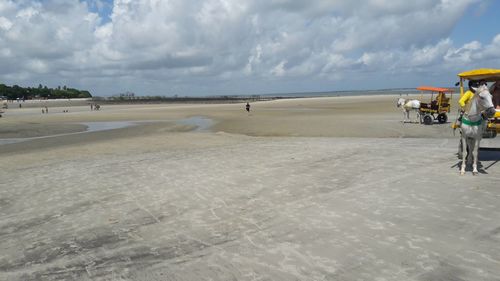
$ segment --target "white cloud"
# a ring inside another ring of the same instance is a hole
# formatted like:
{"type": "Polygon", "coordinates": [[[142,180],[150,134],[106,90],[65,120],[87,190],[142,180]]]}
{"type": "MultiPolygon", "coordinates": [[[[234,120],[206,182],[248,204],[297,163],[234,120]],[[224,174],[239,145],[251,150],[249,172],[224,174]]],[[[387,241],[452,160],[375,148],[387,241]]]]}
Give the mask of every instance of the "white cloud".
{"type": "Polygon", "coordinates": [[[46,73],[50,70],[49,69],[48,65],[44,61],[37,59],[36,59],[28,62],[26,66],[28,70],[32,71],[39,74],[46,73]]]}
{"type": "Polygon", "coordinates": [[[473,61],[473,54],[478,53],[481,48],[481,43],[477,41],[473,41],[468,43],[467,43],[461,47],[456,49],[452,48],[449,49],[445,55],[444,58],[445,61],[451,64],[456,64],[460,65],[469,64],[473,61]]]}
{"type": "Polygon", "coordinates": [[[478,48],[479,51],[475,54],[473,54],[473,58],[479,61],[485,61],[489,68],[490,67],[494,68],[498,68],[498,65],[500,65],[500,33],[493,38],[493,39],[491,43],[487,45],[483,48],[478,48]]]}
{"type": "Polygon", "coordinates": [[[13,1],[11,0],[5,0],[0,2],[0,14],[7,14],[11,13],[16,10],[16,6],[17,7],[13,1]]]}
{"type": "Polygon", "coordinates": [[[285,64],[288,62],[286,61],[282,61],[272,69],[271,72],[272,75],[280,77],[280,76],[284,76],[286,72],[285,69],[285,64]]]}
{"type": "Polygon", "coordinates": [[[394,52],[380,51],[382,52],[369,52],[363,53],[363,55],[359,58],[357,62],[361,64],[362,68],[374,70],[379,69],[387,69],[392,68],[394,63],[396,63],[397,59],[394,52]]]}
{"type": "Polygon", "coordinates": [[[122,91],[119,87],[129,87],[133,90],[139,90],[147,84],[147,92],[173,88],[194,92],[207,87],[195,87],[194,84],[214,85],[214,91],[234,91],[238,81],[243,85],[251,84],[265,92],[269,81],[283,81],[284,89],[290,79],[306,82],[321,79],[326,83],[357,71],[363,76],[372,73],[389,74],[440,69],[451,71],[474,63],[499,61],[500,35],[485,45],[473,40],[462,46],[456,46],[449,37],[457,22],[471,5],[481,3],[477,0],[428,0],[416,1],[396,0],[348,0],[342,1],[320,0],[169,0],[115,0],[108,22],[96,12],[103,12],[107,5],[101,0],[73,0],[15,1],[5,0],[0,2],[0,64],[9,66],[1,71],[0,78],[15,83],[38,84],[67,82],[105,94],[122,91]]]}
{"type": "Polygon", "coordinates": [[[448,50],[452,47],[452,42],[448,38],[437,43],[437,45],[431,46],[425,46],[422,48],[414,50],[410,56],[410,66],[428,66],[439,63],[443,60],[443,57],[447,54],[448,50]]]}
{"type": "Polygon", "coordinates": [[[11,21],[4,17],[0,17],[0,28],[4,30],[5,31],[9,31],[13,24],[11,21]]]}

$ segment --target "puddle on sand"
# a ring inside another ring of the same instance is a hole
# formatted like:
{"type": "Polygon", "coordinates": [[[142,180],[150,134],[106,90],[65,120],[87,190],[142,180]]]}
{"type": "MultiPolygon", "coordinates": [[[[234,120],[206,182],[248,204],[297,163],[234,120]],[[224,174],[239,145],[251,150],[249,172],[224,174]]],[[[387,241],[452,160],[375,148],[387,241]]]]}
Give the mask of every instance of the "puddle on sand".
{"type": "Polygon", "coordinates": [[[132,126],[137,125],[137,122],[125,121],[115,121],[111,122],[89,122],[79,123],[86,126],[88,126],[87,127],[86,131],[79,133],[84,133],[100,131],[116,129],[118,129],[132,126]]]}
{"type": "MultiPolygon", "coordinates": [[[[124,128],[137,125],[141,123],[156,122],[154,121],[114,121],[110,122],[87,122],[77,123],[87,126],[87,129],[84,131],[71,133],[51,135],[46,136],[23,138],[14,138],[0,139],[0,145],[10,144],[39,139],[70,135],[86,133],[124,128]]],[[[183,119],[176,121],[178,124],[185,125],[196,126],[195,131],[208,131],[209,128],[214,125],[215,122],[211,119],[200,116],[194,116],[194,117],[183,119]]],[[[166,121],[165,119],[160,121],[166,121]]],[[[155,121],[157,122],[161,120],[155,121]]]]}
{"type": "Polygon", "coordinates": [[[137,124],[129,121],[116,121],[114,122],[89,122],[77,123],[87,126],[87,129],[84,131],[71,133],[51,135],[45,136],[34,137],[22,138],[14,138],[0,139],[0,145],[10,144],[39,139],[49,138],[54,137],[72,135],[85,133],[94,132],[108,130],[117,129],[129,127],[137,124]]]}
{"type": "Polygon", "coordinates": [[[201,116],[193,116],[195,117],[185,118],[187,119],[178,120],[177,123],[183,125],[187,125],[196,126],[195,132],[196,131],[201,132],[206,131],[216,123],[211,119],[201,116]]]}

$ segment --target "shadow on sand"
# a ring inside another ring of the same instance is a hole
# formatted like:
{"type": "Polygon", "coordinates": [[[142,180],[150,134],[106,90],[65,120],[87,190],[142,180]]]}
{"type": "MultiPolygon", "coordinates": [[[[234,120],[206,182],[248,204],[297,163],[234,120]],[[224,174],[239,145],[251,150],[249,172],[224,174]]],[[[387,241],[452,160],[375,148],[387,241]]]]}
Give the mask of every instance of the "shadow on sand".
{"type": "MultiPolygon", "coordinates": [[[[488,174],[487,171],[490,168],[500,162],[500,148],[480,148],[480,150],[478,162],[478,172],[482,174],[488,174]],[[481,161],[485,161],[489,162],[492,161],[486,166],[484,166],[481,161]]],[[[459,158],[460,160],[454,165],[450,168],[454,168],[456,167],[459,171],[462,163],[461,158],[459,158]]],[[[466,169],[467,173],[468,172],[472,171],[472,164],[467,164],[466,169]]]]}
{"type": "Polygon", "coordinates": [[[488,169],[496,164],[500,161],[500,148],[480,148],[479,159],[479,161],[491,161],[488,166],[484,167],[484,170],[488,170],[488,169]]]}

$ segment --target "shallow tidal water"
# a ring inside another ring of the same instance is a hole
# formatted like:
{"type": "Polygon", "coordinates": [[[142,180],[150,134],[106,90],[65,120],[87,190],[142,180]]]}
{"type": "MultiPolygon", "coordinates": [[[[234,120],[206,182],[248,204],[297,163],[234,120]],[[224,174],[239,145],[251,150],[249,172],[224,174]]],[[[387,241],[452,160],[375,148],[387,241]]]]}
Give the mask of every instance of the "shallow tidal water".
{"type": "MultiPolygon", "coordinates": [[[[84,125],[87,127],[85,131],[71,133],[51,135],[35,137],[21,138],[10,138],[0,139],[0,145],[16,143],[33,140],[40,139],[62,136],[69,135],[94,132],[124,128],[128,127],[135,126],[141,123],[154,122],[159,122],[157,121],[113,121],[109,122],[88,122],[78,123],[84,125]]],[[[201,116],[195,116],[190,118],[182,119],[175,122],[179,124],[184,125],[196,126],[196,129],[193,131],[207,131],[210,127],[214,125],[214,120],[201,116]]]]}

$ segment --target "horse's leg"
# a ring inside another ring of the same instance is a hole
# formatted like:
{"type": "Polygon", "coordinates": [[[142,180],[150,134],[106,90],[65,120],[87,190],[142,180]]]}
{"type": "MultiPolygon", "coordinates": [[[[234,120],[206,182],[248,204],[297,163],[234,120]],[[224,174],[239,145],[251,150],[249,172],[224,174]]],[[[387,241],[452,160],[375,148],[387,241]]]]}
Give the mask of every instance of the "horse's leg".
{"type": "Polygon", "coordinates": [[[467,149],[467,138],[466,136],[465,138],[463,133],[461,134],[462,138],[462,161],[460,174],[463,175],[465,174],[466,162],[466,157],[468,153],[466,153],[467,149]]]}
{"type": "Polygon", "coordinates": [[[457,152],[458,159],[461,159],[462,158],[463,148],[463,144],[462,146],[463,141],[462,134],[460,131],[460,139],[458,147],[458,154],[457,152]]]}
{"type": "Polygon", "coordinates": [[[473,148],[474,150],[475,140],[476,139],[470,138],[469,139],[467,145],[467,158],[466,156],[467,165],[471,166],[473,163],[474,153],[473,148]]]}
{"type": "Polygon", "coordinates": [[[477,175],[478,173],[477,167],[478,157],[480,142],[480,138],[478,138],[474,140],[473,145],[474,146],[472,150],[473,158],[473,175],[477,175]]]}

